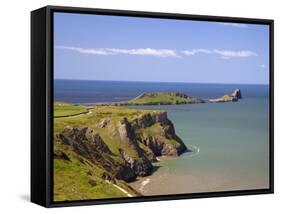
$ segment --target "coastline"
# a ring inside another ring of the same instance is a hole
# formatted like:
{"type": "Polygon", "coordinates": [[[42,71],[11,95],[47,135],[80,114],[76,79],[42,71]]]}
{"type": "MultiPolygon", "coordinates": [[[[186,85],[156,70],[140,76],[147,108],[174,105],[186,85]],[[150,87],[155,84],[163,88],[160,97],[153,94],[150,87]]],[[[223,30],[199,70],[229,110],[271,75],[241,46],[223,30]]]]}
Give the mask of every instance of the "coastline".
{"type": "MultiPolygon", "coordinates": [[[[266,109],[265,102],[259,97],[246,97],[241,102],[230,104],[213,105],[211,102],[201,105],[174,105],[128,106],[129,109],[159,110],[169,112],[169,118],[174,122],[176,131],[189,148],[195,152],[191,152],[188,156],[183,154],[178,157],[159,156],[155,158],[159,161],[152,164],[158,167],[151,175],[143,177],[137,177],[136,181],[126,183],[131,187],[143,195],[159,195],[189,193],[202,192],[210,192],[234,190],[267,188],[269,183],[265,176],[267,168],[266,164],[261,165],[267,157],[263,157],[265,148],[262,144],[266,143],[266,139],[261,138],[257,139],[248,134],[254,131],[260,133],[261,130],[268,130],[263,128],[267,124],[259,125],[262,123],[248,123],[247,118],[258,118],[260,122],[265,120],[261,113],[266,109]],[[257,142],[258,150],[253,150],[251,145],[246,142],[257,142]],[[237,163],[237,155],[243,158],[244,163],[237,163]],[[252,159],[247,158],[246,154],[251,154],[252,159]],[[252,109],[252,105],[261,107],[259,108],[252,109]],[[190,146],[189,143],[191,143],[197,146],[190,146]],[[235,173],[227,169],[232,169],[235,173]]],[[[90,105],[110,105],[110,101],[106,103],[96,102],[90,105]]]]}

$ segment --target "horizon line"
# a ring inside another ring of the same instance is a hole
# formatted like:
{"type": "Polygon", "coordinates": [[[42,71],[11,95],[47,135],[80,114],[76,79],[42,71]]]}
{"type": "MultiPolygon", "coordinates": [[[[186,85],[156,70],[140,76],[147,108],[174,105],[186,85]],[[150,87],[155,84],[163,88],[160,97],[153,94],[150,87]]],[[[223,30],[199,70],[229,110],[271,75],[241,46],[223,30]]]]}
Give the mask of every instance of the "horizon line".
{"type": "Polygon", "coordinates": [[[62,80],[79,81],[94,81],[115,82],[129,82],[146,83],[178,83],[195,84],[218,84],[227,85],[225,84],[234,85],[270,85],[270,83],[225,83],[207,82],[179,82],[181,81],[176,82],[170,81],[172,82],[160,81],[147,81],[129,80],[103,80],[85,79],[72,79],[56,78],[52,79],[55,80],[62,80]]]}

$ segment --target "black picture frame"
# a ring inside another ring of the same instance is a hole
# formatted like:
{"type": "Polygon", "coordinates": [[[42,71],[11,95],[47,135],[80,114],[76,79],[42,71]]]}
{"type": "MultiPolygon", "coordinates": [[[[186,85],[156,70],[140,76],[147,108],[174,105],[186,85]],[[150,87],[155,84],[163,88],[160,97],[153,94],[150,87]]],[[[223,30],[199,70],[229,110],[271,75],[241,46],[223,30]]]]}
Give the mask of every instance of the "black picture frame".
{"type": "Polygon", "coordinates": [[[269,19],[258,19],[212,16],[150,12],[100,9],[81,8],[75,7],[47,6],[31,12],[31,201],[45,207],[55,207],[85,205],[137,202],[168,200],[230,196],[249,195],[274,193],[274,78],[273,74],[274,70],[274,21],[269,19]],[[269,105],[270,122],[269,127],[270,131],[269,148],[270,153],[269,168],[269,189],[262,189],[235,191],[213,192],[184,194],[153,196],[148,196],[132,198],[101,199],[93,200],[54,202],[53,201],[53,144],[52,140],[53,114],[53,12],[108,15],[115,16],[141,17],[186,20],[198,20],[202,21],[246,23],[268,25],[270,29],[269,31],[270,65],[270,100],[269,105]]]}

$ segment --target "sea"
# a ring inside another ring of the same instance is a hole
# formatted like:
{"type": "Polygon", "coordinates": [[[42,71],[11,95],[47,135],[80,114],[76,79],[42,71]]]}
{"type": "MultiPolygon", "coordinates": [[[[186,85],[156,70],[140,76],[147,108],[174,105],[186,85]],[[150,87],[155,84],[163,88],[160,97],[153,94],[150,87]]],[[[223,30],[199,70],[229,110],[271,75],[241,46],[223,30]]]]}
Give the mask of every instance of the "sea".
{"type": "Polygon", "coordinates": [[[206,192],[259,189],[269,188],[269,85],[223,84],[187,83],[132,82],[118,81],[62,80],[54,80],[54,100],[86,105],[93,105],[97,103],[104,103],[131,99],[144,92],[181,92],[193,97],[208,99],[216,98],[231,92],[238,87],[241,91],[243,98],[237,102],[178,105],[152,106],[130,106],[130,108],[153,109],[164,110],[168,112],[168,117],[173,123],[177,134],[192,152],[187,152],[176,158],[163,157],[155,165],[155,172],[151,176],[139,178],[130,185],[145,195],[159,195],[206,192]]]}

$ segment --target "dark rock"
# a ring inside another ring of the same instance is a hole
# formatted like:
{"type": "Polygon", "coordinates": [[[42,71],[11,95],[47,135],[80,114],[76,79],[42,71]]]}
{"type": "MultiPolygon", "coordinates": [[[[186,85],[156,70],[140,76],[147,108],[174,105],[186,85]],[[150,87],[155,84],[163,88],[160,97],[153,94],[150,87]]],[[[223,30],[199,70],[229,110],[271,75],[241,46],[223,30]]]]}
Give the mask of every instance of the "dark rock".
{"type": "Polygon", "coordinates": [[[149,147],[156,157],[159,156],[177,156],[187,151],[190,151],[184,144],[181,139],[177,136],[173,136],[175,137],[173,139],[177,142],[173,144],[165,142],[165,138],[164,140],[163,138],[158,136],[149,136],[148,138],[144,139],[143,138],[143,142],[148,148],[149,147]]]}
{"type": "Polygon", "coordinates": [[[71,161],[69,157],[62,151],[55,151],[53,155],[53,156],[55,159],[59,159],[69,161],[71,161]]]}
{"type": "MultiPolygon", "coordinates": [[[[135,133],[134,128],[129,121],[125,118],[119,123],[118,127],[118,131],[120,136],[121,142],[126,144],[127,145],[136,152],[136,157],[132,158],[121,149],[119,149],[120,154],[123,159],[126,163],[133,171],[135,175],[139,176],[143,176],[151,174],[153,168],[151,163],[146,156],[144,151],[140,148],[137,142],[135,133]]],[[[142,123],[147,123],[143,121],[150,120],[151,120],[151,116],[147,115],[144,117],[147,119],[141,119],[142,123]]]]}
{"type": "Polygon", "coordinates": [[[96,153],[101,153],[110,155],[112,153],[108,147],[98,133],[95,132],[92,128],[88,127],[79,129],[75,128],[69,128],[64,130],[60,135],[61,140],[66,144],[72,146],[76,152],[85,158],[91,160],[96,159],[99,155],[96,153]]]}
{"type": "Polygon", "coordinates": [[[129,156],[126,152],[121,149],[119,149],[120,154],[127,164],[133,171],[137,176],[146,176],[151,174],[153,170],[153,167],[150,161],[143,155],[139,155],[139,157],[137,158],[133,158],[129,156]]]}
{"type": "Polygon", "coordinates": [[[242,99],[242,94],[240,89],[235,89],[231,95],[232,96],[236,98],[238,99],[236,100],[241,99],[242,99]]]}
{"type": "Polygon", "coordinates": [[[100,128],[104,128],[108,126],[111,121],[107,119],[105,119],[103,120],[99,123],[97,127],[100,128]]]}
{"type": "Polygon", "coordinates": [[[93,174],[90,170],[89,172],[88,170],[87,175],[92,176],[93,174]]]}
{"type": "Polygon", "coordinates": [[[115,175],[116,178],[119,179],[123,180],[127,182],[130,182],[135,180],[137,176],[131,168],[127,166],[121,165],[117,168],[115,175]]]}
{"type": "Polygon", "coordinates": [[[119,122],[118,126],[118,130],[120,137],[122,143],[131,144],[135,144],[135,135],[134,130],[130,123],[128,122],[127,118],[124,118],[123,120],[119,122]]]}
{"type": "Polygon", "coordinates": [[[137,127],[139,128],[143,128],[151,126],[154,122],[153,118],[154,119],[151,115],[152,114],[145,114],[143,115],[142,115],[139,117],[133,120],[133,124],[137,127]]]}
{"type": "Polygon", "coordinates": [[[127,166],[120,163],[116,163],[111,157],[113,154],[98,133],[96,133],[93,129],[89,127],[83,128],[68,128],[63,131],[59,136],[60,136],[61,141],[70,146],[73,150],[75,152],[83,158],[88,160],[89,162],[101,167],[106,171],[112,173],[117,179],[121,179],[125,181],[130,181],[135,179],[136,175],[131,168],[127,166]]]}
{"type": "Polygon", "coordinates": [[[105,172],[102,174],[102,179],[103,179],[111,183],[114,183],[115,185],[116,182],[114,178],[109,174],[105,172]]]}
{"type": "Polygon", "coordinates": [[[90,178],[89,180],[88,178],[88,182],[91,186],[95,186],[96,185],[96,181],[94,179],[90,178]]]}
{"type": "Polygon", "coordinates": [[[174,139],[176,135],[175,132],[174,126],[172,122],[168,120],[163,124],[162,123],[163,130],[166,138],[169,139],[174,139]]]}

